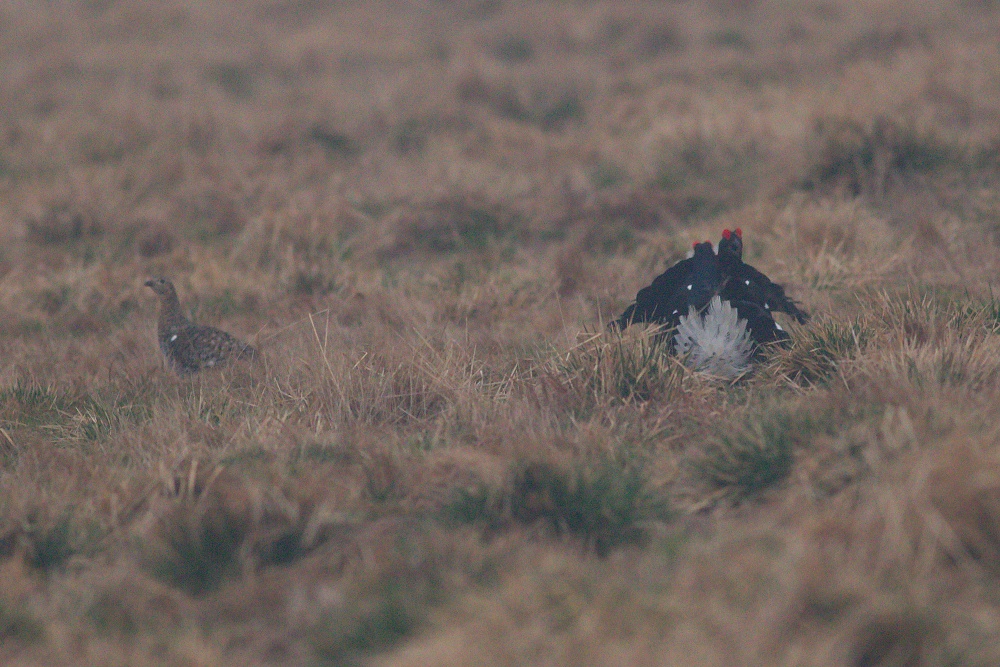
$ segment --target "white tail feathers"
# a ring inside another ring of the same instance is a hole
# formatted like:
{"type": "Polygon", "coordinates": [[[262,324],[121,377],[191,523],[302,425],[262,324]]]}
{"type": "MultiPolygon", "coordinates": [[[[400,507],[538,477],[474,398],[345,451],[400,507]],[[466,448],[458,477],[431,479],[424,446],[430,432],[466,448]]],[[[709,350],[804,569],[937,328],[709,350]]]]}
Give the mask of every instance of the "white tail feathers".
{"type": "Polygon", "coordinates": [[[703,314],[699,314],[691,305],[688,316],[682,316],[676,331],[674,342],[677,353],[683,357],[686,365],[694,370],[729,379],[735,378],[747,371],[753,349],[753,343],[745,320],[740,319],[736,310],[727,301],[723,302],[719,296],[714,296],[703,314]]]}

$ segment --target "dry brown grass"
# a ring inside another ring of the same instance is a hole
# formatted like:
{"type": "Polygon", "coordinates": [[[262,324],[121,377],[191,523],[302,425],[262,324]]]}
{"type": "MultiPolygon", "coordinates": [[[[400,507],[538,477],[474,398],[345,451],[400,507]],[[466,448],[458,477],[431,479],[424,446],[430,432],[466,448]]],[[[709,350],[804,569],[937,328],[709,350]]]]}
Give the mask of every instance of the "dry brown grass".
{"type": "Polygon", "coordinates": [[[12,665],[426,664],[997,665],[1000,538],[1000,306],[994,295],[1000,262],[999,12],[992,2],[592,2],[320,3],[295,0],[11,3],[0,5],[0,660],[12,665]],[[747,259],[778,281],[815,316],[746,378],[728,386],[694,375],[664,353],[650,330],[605,331],[636,291],[697,241],[738,226],[745,231],[747,259]],[[151,275],[170,275],[194,319],[230,330],[262,351],[261,360],[183,379],[168,372],[155,345],[155,299],[141,284],[151,275]]]}

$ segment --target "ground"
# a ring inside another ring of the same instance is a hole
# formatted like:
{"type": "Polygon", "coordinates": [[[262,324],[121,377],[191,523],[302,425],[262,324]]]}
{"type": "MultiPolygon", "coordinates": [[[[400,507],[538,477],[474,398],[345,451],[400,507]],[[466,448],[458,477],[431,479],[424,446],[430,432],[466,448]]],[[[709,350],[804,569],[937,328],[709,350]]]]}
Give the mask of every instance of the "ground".
{"type": "Polygon", "coordinates": [[[1000,4],[983,0],[592,2],[394,2],[81,0],[0,4],[0,662],[11,665],[998,665],[1000,656],[1000,307],[993,286],[1000,262],[1000,4]],[[768,352],[750,376],[729,384],[688,372],[641,326],[616,334],[605,327],[650,280],[697,242],[742,227],[749,261],[778,282],[814,316],[805,326],[779,315],[793,345],[768,352]],[[174,280],[187,315],[252,343],[259,358],[186,378],[172,374],[156,346],[156,298],[143,282],[161,274],[174,280]]]}

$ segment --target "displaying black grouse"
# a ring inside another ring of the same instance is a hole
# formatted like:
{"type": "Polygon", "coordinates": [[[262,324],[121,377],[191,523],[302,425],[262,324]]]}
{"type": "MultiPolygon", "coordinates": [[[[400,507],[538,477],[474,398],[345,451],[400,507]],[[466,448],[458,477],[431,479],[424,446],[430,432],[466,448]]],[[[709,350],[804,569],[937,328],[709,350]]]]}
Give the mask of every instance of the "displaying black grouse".
{"type": "Polygon", "coordinates": [[[160,347],[172,369],[179,374],[193,373],[202,369],[214,367],[236,358],[253,359],[256,354],[254,348],[223,331],[211,327],[194,324],[183,315],[174,286],[170,280],[161,277],[147,281],[145,285],[151,288],[160,298],[160,310],[158,320],[158,339],[160,347]]]}
{"type": "Polygon", "coordinates": [[[803,311],[786,295],[782,286],[772,282],[766,275],[742,261],[743,250],[742,231],[739,227],[732,231],[725,229],[718,246],[718,255],[720,270],[728,285],[732,285],[731,292],[736,296],[736,290],[742,290],[744,298],[766,310],[789,313],[801,324],[807,323],[809,315],[803,311]]]}
{"type": "Polygon", "coordinates": [[[720,375],[735,376],[744,370],[761,344],[786,342],[790,337],[773,319],[774,310],[790,313],[801,323],[809,317],[785,295],[782,287],[742,260],[742,230],[731,232],[726,229],[716,255],[709,242],[695,243],[693,256],[677,263],[637,293],[636,301],[610,326],[623,328],[634,322],[658,323],[673,331],[672,343],[675,350],[691,359],[693,367],[720,375]]]}
{"type": "Polygon", "coordinates": [[[706,305],[717,290],[720,279],[718,260],[709,241],[693,244],[694,254],[686,259],[682,260],[654,279],[650,285],[639,290],[634,303],[628,307],[618,319],[612,322],[610,326],[622,329],[633,323],[656,323],[676,328],[682,315],[686,315],[689,307],[693,305],[698,311],[706,305]]]}

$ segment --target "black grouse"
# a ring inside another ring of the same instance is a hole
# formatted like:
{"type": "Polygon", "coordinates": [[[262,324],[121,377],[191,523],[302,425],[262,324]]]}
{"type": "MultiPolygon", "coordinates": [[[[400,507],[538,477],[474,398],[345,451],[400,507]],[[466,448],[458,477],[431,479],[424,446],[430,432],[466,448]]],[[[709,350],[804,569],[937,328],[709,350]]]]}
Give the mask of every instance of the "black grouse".
{"type": "Polygon", "coordinates": [[[795,302],[786,296],[783,287],[772,282],[767,276],[752,266],[742,261],[743,250],[742,231],[739,227],[732,231],[725,229],[718,246],[718,254],[720,270],[728,286],[732,286],[728,291],[735,297],[744,299],[768,311],[784,312],[790,314],[802,325],[808,321],[809,315],[800,309],[795,302]]]}
{"type": "Polygon", "coordinates": [[[691,367],[718,375],[733,377],[744,372],[762,344],[787,342],[790,336],[773,320],[772,311],[777,310],[790,313],[802,323],[809,317],[784,295],[784,290],[753,267],[742,262],[742,230],[724,230],[717,256],[709,242],[695,244],[693,256],[679,262],[655,279],[651,285],[640,290],[635,301],[611,326],[623,328],[634,322],[648,322],[660,324],[673,335],[672,344],[675,352],[685,355],[691,367]]]}
{"type": "Polygon", "coordinates": [[[748,369],[755,345],[745,317],[741,318],[736,309],[719,296],[725,283],[717,256],[709,241],[694,244],[693,255],[678,263],[656,278],[651,285],[639,291],[635,301],[612,326],[622,328],[634,322],[653,322],[664,326],[663,336],[670,336],[672,350],[683,356],[690,367],[713,375],[732,378],[741,375],[748,369]]]}
{"type": "Polygon", "coordinates": [[[149,280],[145,284],[157,294],[160,300],[160,310],[158,320],[158,339],[160,347],[172,369],[179,374],[188,374],[220,365],[231,359],[253,359],[257,353],[254,348],[225,332],[211,327],[194,324],[183,315],[175,288],[171,281],[162,277],[149,280]]]}
{"type": "Polygon", "coordinates": [[[706,305],[717,288],[719,277],[718,261],[709,241],[693,244],[694,255],[680,261],[655,278],[650,285],[639,290],[634,303],[627,308],[619,318],[611,323],[612,327],[623,329],[633,323],[656,323],[671,327],[676,327],[682,315],[686,315],[691,304],[699,310],[706,305]]]}

